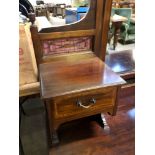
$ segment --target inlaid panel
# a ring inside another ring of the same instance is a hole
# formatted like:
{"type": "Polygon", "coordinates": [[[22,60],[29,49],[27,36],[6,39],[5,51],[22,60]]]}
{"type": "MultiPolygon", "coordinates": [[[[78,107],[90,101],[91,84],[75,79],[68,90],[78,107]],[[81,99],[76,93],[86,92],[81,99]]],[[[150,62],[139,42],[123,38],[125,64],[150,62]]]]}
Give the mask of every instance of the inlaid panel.
{"type": "Polygon", "coordinates": [[[75,37],[73,38],[56,39],[55,39],[43,41],[42,43],[43,53],[44,56],[57,54],[68,53],[79,52],[83,51],[87,51],[91,49],[92,47],[91,48],[92,37],[75,37]]]}

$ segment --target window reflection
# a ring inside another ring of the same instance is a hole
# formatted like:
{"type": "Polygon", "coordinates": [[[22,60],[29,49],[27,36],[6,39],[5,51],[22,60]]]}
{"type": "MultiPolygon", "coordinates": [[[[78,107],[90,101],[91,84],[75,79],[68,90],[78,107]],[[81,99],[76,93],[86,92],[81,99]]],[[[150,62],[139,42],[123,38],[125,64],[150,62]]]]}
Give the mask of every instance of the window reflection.
{"type": "Polygon", "coordinates": [[[117,65],[117,63],[113,66],[112,70],[115,72],[120,72],[120,70],[122,71],[126,68],[123,69],[121,65],[118,63],[117,65]]]}

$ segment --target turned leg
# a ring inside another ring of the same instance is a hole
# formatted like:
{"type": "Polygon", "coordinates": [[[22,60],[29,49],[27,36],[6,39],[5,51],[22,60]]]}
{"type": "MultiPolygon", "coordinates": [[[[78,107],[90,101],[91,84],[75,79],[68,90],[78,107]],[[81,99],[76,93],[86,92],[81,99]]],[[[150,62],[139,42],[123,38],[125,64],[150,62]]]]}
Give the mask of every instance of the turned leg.
{"type": "Polygon", "coordinates": [[[122,23],[122,21],[118,21],[118,22],[113,23],[115,29],[114,30],[114,37],[113,48],[115,51],[115,49],[117,45],[118,39],[120,34],[120,30],[122,23]]]}
{"type": "Polygon", "coordinates": [[[114,33],[114,37],[113,48],[115,50],[117,45],[118,39],[118,38],[120,31],[118,28],[116,28],[114,33]]]}
{"type": "Polygon", "coordinates": [[[109,32],[108,37],[108,43],[110,47],[111,40],[113,36],[113,33],[111,32],[109,32]]]}

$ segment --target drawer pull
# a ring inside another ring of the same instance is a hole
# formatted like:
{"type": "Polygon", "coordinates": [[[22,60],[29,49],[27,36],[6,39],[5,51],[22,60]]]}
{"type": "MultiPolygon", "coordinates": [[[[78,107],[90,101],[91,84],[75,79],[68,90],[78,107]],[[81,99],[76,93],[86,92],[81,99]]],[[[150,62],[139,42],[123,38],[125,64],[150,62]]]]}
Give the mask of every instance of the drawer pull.
{"type": "Polygon", "coordinates": [[[93,97],[90,101],[89,105],[86,106],[85,104],[84,106],[80,100],[77,101],[77,106],[87,109],[91,107],[92,105],[96,103],[96,101],[93,97]]]}

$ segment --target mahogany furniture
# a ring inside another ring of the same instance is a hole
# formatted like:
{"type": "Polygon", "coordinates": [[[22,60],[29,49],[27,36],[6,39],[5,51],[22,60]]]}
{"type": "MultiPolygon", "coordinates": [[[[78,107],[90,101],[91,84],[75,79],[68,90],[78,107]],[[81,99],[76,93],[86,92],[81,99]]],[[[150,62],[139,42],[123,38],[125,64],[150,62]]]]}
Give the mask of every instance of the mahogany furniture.
{"type": "Polygon", "coordinates": [[[113,34],[110,35],[109,41],[109,43],[112,37],[113,36],[114,36],[113,45],[113,46],[114,51],[117,45],[118,40],[120,33],[120,29],[122,25],[123,22],[128,20],[126,19],[128,18],[122,17],[124,16],[114,15],[115,16],[111,17],[112,27],[114,30],[113,34]]]}
{"type": "Polygon", "coordinates": [[[119,75],[117,75],[98,58],[91,52],[87,54],[78,54],[67,56],[62,57],[61,60],[54,61],[49,63],[41,64],[40,67],[41,94],[41,97],[45,102],[47,108],[50,125],[50,129],[52,141],[53,144],[58,143],[57,130],[61,124],[66,122],[80,118],[97,114],[104,112],[107,112],[112,115],[116,115],[117,103],[117,98],[118,92],[120,85],[125,83],[123,79],[121,79],[119,75]]]}
{"type": "Polygon", "coordinates": [[[69,121],[104,112],[107,112],[112,115],[116,115],[117,107],[118,93],[121,85],[125,84],[125,81],[120,76],[115,73],[102,61],[105,57],[106,48],[111,7],[111,1],[107,0],[90,0],[90,8],[85,18],[79,22],[65,26],[43,28],[39,30],[35,24],[32,24],[31,28],[31,32],[35,51],[39,70],[39,74],[41,91],[41,97],[46,106],[48,117],[48,121],[50,132],[50,136],[52,140],[52,144],[56,144],[59,142],[57,134],[57,130],[61,124],[69,121]]]}
{"type": "MultiPolygon", "coordinates": [[[[42,42],[48,40],[67,38],[80,37],[89,37],[93,38],[91,40],[92,44],[91,49],[98,57],[104,61],[105,57],[107,43],[109,24],[111,11],[111,7],[112,1],[110,0],[90,0],[90,8],[85,18],[83,19],[79,22],[67,25],[67,26],[52,27],[48,26],[49,27],[38,28],[36,24],[37,23],[32,22],[31,31],[33,43],[36,54],[36,59],[38,64],[50,61],[61,54],[48,55],[48,57],[44,55],[42,42]]],[[[29,15],[30,18],[33,19],[34,15],[33,16],[29,15]]],[[[74,52],[75,51],[71,52],[74,53],[74,52]]]]}

